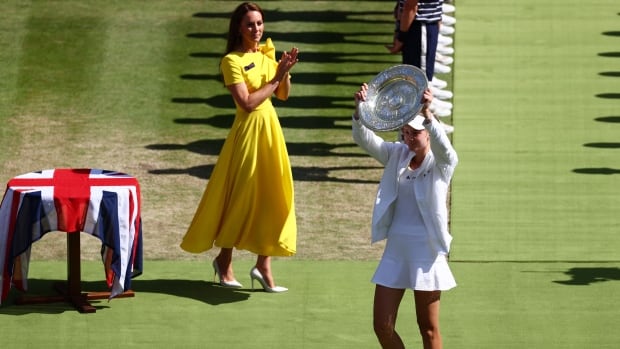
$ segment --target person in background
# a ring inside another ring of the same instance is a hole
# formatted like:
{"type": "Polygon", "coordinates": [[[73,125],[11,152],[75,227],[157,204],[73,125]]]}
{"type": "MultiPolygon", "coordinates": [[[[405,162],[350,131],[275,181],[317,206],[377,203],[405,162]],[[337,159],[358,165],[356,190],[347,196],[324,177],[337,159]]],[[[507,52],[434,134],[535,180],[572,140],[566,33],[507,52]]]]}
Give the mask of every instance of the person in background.
{"type": "MultiPolygon", "coordinates": [[[[446,70],[440,72],[449,72],[450,68],[436,61],[439,42],[441,24],[443,13],[443,0],[397,0],[394,10],[395,24],[395,32],[392,45],[387,45],[388,50],[394,54],[401,52],[402,63],[415,66],[425,71],[428,81],[437,97],[431,106],[436,116],[447,117],[451,115],[452,104],[439,98],[452,97],[451,92],[438,89],[433,84],[436,66],[446,70]]],[[[454,126],[442,123],[444,130],[448,133],[454,132],[454,126]]]]}
{"type": "Polygon", "coordinates": [[[373,313],[373,327],[382,348],[404,348],[403,341],[395,329],[399,306],[407,289],[413,290],[417,321],[424,348],[443,348],[439,325],[440,299],[442,291],[449,290],[457,285],[448,264],[448,257],[452,238],[448,230],[448,217],[447,198],[451,179],[458,162],[457,154],[440,124],[429,109],[433,96],[429,88],[424,92],[422,113],[402,127],[402,142],[388,142],[363,125],[359,117],[359,105],[366,100],[368,86],[364,83],[355,94],[356,109],[353,115],[352,130],[353,139],[360,147],[384,166],[372,215],[371,239],[373,243],[387,238],[383,255],[372,279],[375,286],[373,313]]]}
{"type": "Polygon", "coordinates": [[[427,78],[430,82],[434,77],[435,58],[438,42],[439,32],[439,28],[442,17],[442,0],[398,0],[394,10],[396,19],[396,30],[393,45],[388,48],[391,53],[396,53],[401,52],[402,56],[402,63],[412,65],[425,70],[427,78]]]}
{"type": "Polygon", "coordinates": [[[264,45],[260,44],[264,29],[264,13],[256,3],[244,2],[235,9],[230,19],[226,51],[220,65],[226,87],[231,94],[236,106],[235,118],[191,224],[180,246],[188,252],[199,253],[209,250],[214,246],[220,247],[220,252],[212,263],[215,275],[219,277],[219,284],[224,287],[239,288],[243,286],[235,278],[232,265],[233,248],[250,251],[258,255],[256,263],[249,273],[253,289],[255,279],[266,292],[283,292],[288,289],[275,284],[271,269],[271,256],[290,256],[296,253],[296,222],[292,173],[283,133],[275,110],[271,102],[272,95],[281,100],[287,100],[291,87],[289,72],[298,61],[298,48],[292,48],[290,52],[284,52],[278,62],[275,57],[275,48],[268,37],[264,45]]]}

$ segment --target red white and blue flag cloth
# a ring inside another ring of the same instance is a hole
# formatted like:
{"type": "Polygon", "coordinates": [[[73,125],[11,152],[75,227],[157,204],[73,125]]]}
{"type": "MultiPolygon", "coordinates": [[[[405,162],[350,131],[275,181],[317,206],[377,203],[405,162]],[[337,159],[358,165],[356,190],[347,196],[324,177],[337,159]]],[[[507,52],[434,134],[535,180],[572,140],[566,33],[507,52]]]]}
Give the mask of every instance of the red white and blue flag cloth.
{"type": "Polygon", "coordinates": [[[106,282],[111,291],[111,298],[130,288],[131,278],[142,274],[142,228],[140,212],[141,202],[139,183],[134,177],[119,172],[96,169],[50,169],[20,175],[10,180],[0,206],[0,302],[5,300],[12,285],[22,291],[26,291],[31,245],[48,232],[55,231],[70,233],[84,232],[99,238],[102,243],[101,254],[106,276],[106,282]]]}

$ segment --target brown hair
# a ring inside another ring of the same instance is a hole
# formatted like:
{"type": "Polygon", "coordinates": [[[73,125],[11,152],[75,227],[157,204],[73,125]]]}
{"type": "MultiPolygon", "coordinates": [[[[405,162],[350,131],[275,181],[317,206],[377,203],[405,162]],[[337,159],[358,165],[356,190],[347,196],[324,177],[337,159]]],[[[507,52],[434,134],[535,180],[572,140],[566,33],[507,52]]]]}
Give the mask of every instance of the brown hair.
{"type": "Polygon", "coordinates": [[[242,40],[240,32],[240,27],[244,16],[249,12],[254,11],[259,11],[264,20],[264,15],[263,11],[257,4],[250,2],[244,2],[239,5],[233,12],[230,19],[228,35],[226,50],[225,55],[233,51],[238,47],[242,40]]]}

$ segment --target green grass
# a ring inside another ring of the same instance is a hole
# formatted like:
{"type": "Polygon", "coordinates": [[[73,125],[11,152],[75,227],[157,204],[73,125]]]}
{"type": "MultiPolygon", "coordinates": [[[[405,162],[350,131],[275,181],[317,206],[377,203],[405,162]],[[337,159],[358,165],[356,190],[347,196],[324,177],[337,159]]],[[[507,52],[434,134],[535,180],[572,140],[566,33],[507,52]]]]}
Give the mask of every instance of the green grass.
{"type": "MultiPolygon", "coordinates": [[[[0,307],[0,319],[5,327],[3,338],[14,347],[78,348],[86,346],[101,348],[120,345],[141,348],[233,348],[268,347],[291,348],[378,348],[371,323],[373,289],[368,282],[375,266],[375,261],[288,261],[275,265],[281,283],[291,288],[289,292],[277,295],[251,291],[247,272],[251,265],[247,260],[236,264],[238,278],[246,288],[237,291],[219,288],[212,283],[212,275],[205,264],[192,261],[150,261],[144,275],[134,280],[135,297],[92,302],[97,308],[96,314],[80,314],[64,303],[0,307]]],[[[451,265],[459,281],[459,287],[443,294],[441,319],[445,348],[614,348],[620,337],[613,327],[618,315],[614,294],[617,290],[620,273],[614,264],[581,263],[470,263],[458,262],[451,265]]],[[[31,293],[48,294],[54,280],[63,280],[66,265],[62,262],[34,261],[31,270],[31,293]]],[[[421,347],[415,324],[412,293],[407,293],[402,303],[398,326],[407,347],[421,347]]],[[[99,262],[84,262],[84,290],[100,290],[106,288],[100,278],[102,267],[99,262]]]]}
{"type": "MultiPolygon", "coordinates": [[[[0,40],[10,48],[1,54],[11,62],[1,70],[3,131],[0,175],[7,180],[18,174],[44,168],[65,167],[89,167],[111,169],[130,173],[139,179],[143,189],[143,212],[147,255],[151,258],[192,259],[177,246],[192,217],[234,115],[232,100],[219,77],[219,60],[224,49],[229,14],[234,6],[228,1],[150,2],[145,9],[142,2],[59,2],[12,3],[2,15],[2,25],[8,27],[0,40]]],[[[272,37],[279,52],[295,45],[300,49],[300,62],[293,71],[293,93],[288,102],[276,104],[289,148],[296,186],[300,236],[298,258],[338,258],[359,259],[358,253],[327,253],[312,242],[319,238],[342,235],[367,242],[367,219],[374,189],[380,169],[353,144],[348,130],[353,104],[352,95],[362,81],[370,80],[379,70],[398,62],[399,57],[387,54],[382,45],[390,39],[391,23],[389,11],[382,2],[365,2],[363,8],[352,11],[350,2],[330,2],[328,10],[323,7],[327,3],[308,1],[278,1],[264,3],[267,20],[265,37],[272,37]],[[351,202],[365,202],[363,209],[352,207],[351,202]],[[331,224],[345,220],[348,224],[331,224]]],[[[45,258],[62,258],[62,253],[50,253],[45,258]]]]}
{"type": "MultiPolygon", "coordinates": [[[[7,1],[0,13],[0,179],[6,181],[17,174],[53,167],[101,167],[135,175],[142,185],[145,256],[145,273],[132,283],[137,297],[95,302],[96,314],[79,314],[66,304],[16,306],[17,290],[0,308],[3,337],[12,348],[118,347],[191,348],[378,348],[371,324],[373,286],[369,281],[383,246],[369,246],[369,220],[380,168],[351,143],[349,124],[355,89],[382,69],[399,62],[399,57],[387,54],[382,44],[390,42],[392,1],[264,1],[267,36],[272,37],[279,52],[294,45],[300,48],[300,62],[293,71],[293,92],[289,101],[277,104],[293,165],[299,233],[297,256],[274,261],[276,280],[292,290],[285,294],[223,290],[214,286],[208,265],[213,254],[189,255],[178,247],[199,200],[233,116],[232,102],[219,77],[218,64],[224,45],[228,14],[237,3],[230,1],[7,1]]],[[[612,0],[579,1],[507,1],[457,0],[454,75],[443,75],[455,93],[452,137],[460,159],[451,195],[452,265],[459,287],[443,294],[441,322],[445,348],[615,348],[620,338],[613,325],[620,314],[615,303],[620,277],[618,246],[620,196],[618,156],[618,10],[612,0]]],[[[51,233],[33,246],[29,294],[47,294],[54,281],[66,278],[65,234],[51,233]]],[[[97,239],[84,238],[82,251],[84,290],[104,288],[97,239]]],[[[415,324],[411,294],[407,294],[399,315],[399,329],[409,347],[421,347],[415,324]]],[[[238,251],[234,271],[247,288],[253,255],[238,251]]]]}
{"type": "Polygon", "coordinates": [[[600,55],[615,50],[619,38],[604,33],[612,31],[619,17],[604,0],[585,4],[575,1],[561,2],[553,1],[536,5],[535,11],[528,2],[497,1],[487,5],[481,15],[476,2],[462,1],[459,8],[455,66],[455,123],[458,130],[454,137],[461,161],[453,184],[453,233],[459,240],[455,258],[467,260],[619,260],[617,250],[617,232],[620,226],[616,212],[620,209],[620,188],[617,184],[617,151],[619,124],[600,120],[611,115],[618,115],[618,98],[602,98],[601,94],[618,92],[618,81],[600,73],[618,70],[618,60],[600,55]],[[600,142],[613,145],[607,148],[592,145],[600,142]]]}

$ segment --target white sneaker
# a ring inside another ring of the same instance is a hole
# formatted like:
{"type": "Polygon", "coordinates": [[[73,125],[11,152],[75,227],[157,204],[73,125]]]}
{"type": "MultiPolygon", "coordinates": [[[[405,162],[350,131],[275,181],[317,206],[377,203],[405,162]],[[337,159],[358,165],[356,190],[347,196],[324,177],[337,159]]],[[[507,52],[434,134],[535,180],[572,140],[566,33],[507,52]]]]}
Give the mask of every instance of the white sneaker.
{"type": "Polygon", "coordinates": [[[434,97],[442,100],[449,99],[451,99],[453,97],[453,93],[450,91],[439,89],[431,85],[430,88],[431,91],[434,97]]]}
{"type": "Polygon", "coordinates": [[[435,72],[440,73],[449,73],[451,72],[451,68],[448,66],[436,61],[434,67],[435,72]]]}
{"type": "Polygon", "coordinates": [[[455,6],[450,4],[444,3],[442,5],[442,9],[443,13],[451,13],[455,12],[455,6]]]}
{"type": "Polygon", "coordinates": [[[438,99],[433,99],[431,102],[431,108],[451,110],[453,106],[452,103],[446,101],[442,101],[438,99]]]}
{"type": "Polygon", "coordinates": [[[451,65],[454,61],[455,60],[451,57],[447,55],[443,55],[440,53],[436,52],[436,54],[435,56],[437,61],[442,64],[447,65],[451,65]]]}
{"type": "Polygon", "coordinates": [[[454,34],[455,30],[452,26],[442,24],[441,26],[440,24],[440,34],[445,35],[450,35],[454,34]]]}
{"type": "Polygon", "coordinates": [[[443,128],[446,133],[446,134],[450,134],[454,132],[454,126],[446,124],[442,122],[442,124],[441,122],[443,128]]]}
{"type": "Polygon", "coordinates": [[[451,37],[439,34],[438,37],[438,44],[449,46],[450,45],[453,43],[453,39],[451,37]]]}
{"type": "Polygon", "coordinates": [[[454,49],[452,47],[445,45],[438,44],[436,53],[437,52],[444,55],[451,55],[454,53],[454,49]]]}
{"type": "Polygon", "coordinates": [[[456,19],[454,17],[444,14],[442,14],[442,18],[441,22],[444,24],[450,25],[454,25],[456,23],[456,19]]]}
{"type": "Polygon", "coordinates": [[[431,81],[431,85],[439,89],[442,89],[448,86],[447,82],[436,77],[433,77],[431,81]]]}

